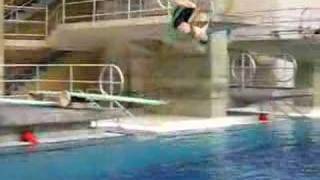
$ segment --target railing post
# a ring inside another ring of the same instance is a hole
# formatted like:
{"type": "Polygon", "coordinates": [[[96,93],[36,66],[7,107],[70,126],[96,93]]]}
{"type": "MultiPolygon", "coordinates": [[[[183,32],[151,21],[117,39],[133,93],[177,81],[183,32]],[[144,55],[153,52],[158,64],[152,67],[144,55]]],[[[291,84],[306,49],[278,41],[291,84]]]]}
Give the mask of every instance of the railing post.
{"type": "Polygon", "coordinates": [[[45,36],[48,36],[49,26],[49,18],[48,20],[49,16],[48,18],[49,14],[48,9],[48,5],[46,5],[45,16],[45,36]]]}
{"type": "MultiPolygon", "coordinates": [[[[108,67],[110,68],[109,75],[109,87],[110,93],[109,91],[110,95],[114,95],[114,83],[113,78],[114,80],[113,73],[113,68],[112,66],[108,67]]],[[[114,103],[112,102],[114,101],[110,102],[110,108],[114,108],[114,103]]]]}
{"type": "Polygon", "coordinates": [[[66,0],[62,0],[62,24],[66,23],[65,22],[66,12],[66,0]]]}
{"type": "Polygon", "coordinates": [[[72,92],[73,92],[73,67],[71,64],[69,67],[69,91],[72,92]]]}
{"type": "Polygon", "coordinates": [[[241,88],[244,89],[245,87],[245,71],[246,73],[245,64],[245,56],[242,52],[241,57],[241,88]]]}
{"type": "Polygon", "coordinates": [[[36,69],[36,91],[37,93],[40,89],[40,81],[39,83],[40,79],[40,68],[37,64],[36,69]]]}
{"type": "Polygon", "coordinates": [[[142,0],[139,0],[139,8],[140,14],[139,12],[139,17],[142,17],[142,11],[143,9],[142,4],[142,0]]]}
{"type": "Polygon", "coordinates": [[[92,15],[92,22],[95,22],[96,18],[95,19],[96,13],[96,9],[97,3],[96,5],[96,0],[93,0],[93,4],[92,15]]]}
{"type": "MultiPolygon", "coordinates": [[[[19,20],[19,11],[16,11],[15,14],[15,20],[19,20]]],[[[19,27],[16,23],[15,26],[15,33],[17,33],[18,35],[19,31],[19,27]]]]}
{"type": "Polygon", "coordinates": [[[131,0],[128,0],[128,20],[131,16],[131,0]]]}

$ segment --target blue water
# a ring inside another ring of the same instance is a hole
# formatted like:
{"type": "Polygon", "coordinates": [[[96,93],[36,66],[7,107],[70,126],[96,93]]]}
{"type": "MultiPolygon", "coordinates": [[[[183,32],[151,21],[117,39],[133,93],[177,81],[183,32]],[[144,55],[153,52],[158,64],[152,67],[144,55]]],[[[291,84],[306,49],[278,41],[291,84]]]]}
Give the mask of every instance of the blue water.
{"type": "Polygon", "coordinates": [[[53,145],[32,150],[28,149],[2,150],[0,154],[0,180],[7,180],[22,179],[26,180],[75,179],[133,180],[149,180],[153,179],[160,180],[186,180],[193,179],[197,180],[216,179],[220,180],[245,179],[268,179],[272,180],[281,179],[320,179],[320,121],[290,120],[269,124],[262,124],[241,126],[218,130],[209,134],[185,136],[154,138],[139,138],[127,137],[110,140],[98,141],[91,144],[77,144],[53,145]]]}

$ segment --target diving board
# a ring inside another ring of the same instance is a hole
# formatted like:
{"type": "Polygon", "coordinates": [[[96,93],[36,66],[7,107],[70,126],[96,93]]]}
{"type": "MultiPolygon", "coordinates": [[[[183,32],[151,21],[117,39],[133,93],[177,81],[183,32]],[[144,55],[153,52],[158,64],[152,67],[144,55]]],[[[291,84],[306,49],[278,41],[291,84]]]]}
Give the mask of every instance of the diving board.
{"type": "Polygon", "coordinates": [[[70,105],[72,103],[73,99],[78,99],[88,101],[106,101],[113,102],[111,101],[124,102],[133,103],[146,105],[150,105],[155,106],[168,104],[168,102],[162,100],[158,100],[141,98],[123,96],[119,96],[104,94],[85,93],[73,92],[65,91],[60,94],[60,104],[62,107],[66,107],[70,105]]]}
{"type": "Polygon", "coordinates": [[[37,106],[54,107],[58,107],[60,106],[59,103],[51,101],[45,101],[33,100],[21,99],[5,98],[0,98],[0,103],[4,103],[18,105],[22,105],[37,106]]]}

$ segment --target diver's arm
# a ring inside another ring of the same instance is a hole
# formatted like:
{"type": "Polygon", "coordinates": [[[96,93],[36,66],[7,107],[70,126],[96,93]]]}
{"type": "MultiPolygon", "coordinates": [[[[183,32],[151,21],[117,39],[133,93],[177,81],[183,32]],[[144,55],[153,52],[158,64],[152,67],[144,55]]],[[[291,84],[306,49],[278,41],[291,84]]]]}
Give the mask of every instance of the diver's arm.
{"type": "Polygon", "coordinates": [[[173,4],[174,3],[178,6],[180,6],[188,8],[196,8],[196,4],[189,0],[173,0],[173,4]]]}

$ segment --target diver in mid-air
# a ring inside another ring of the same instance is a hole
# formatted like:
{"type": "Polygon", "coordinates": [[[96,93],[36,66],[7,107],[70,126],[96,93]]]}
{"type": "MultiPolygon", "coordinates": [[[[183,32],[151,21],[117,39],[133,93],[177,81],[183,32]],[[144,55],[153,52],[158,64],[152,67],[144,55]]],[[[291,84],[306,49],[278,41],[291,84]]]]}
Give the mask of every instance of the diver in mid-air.
{"type": "Polygon", "coordinates": [[[200,43],[205,44],[208,42],[208,35],[207,31],[209,23],[208,13],[203,11],[203,9],[196,4],[190,0],[173,0],[173,4],[174,3],[176,7],[174,9],[172,16],[172,24],[173,28],[185,34],[189,34],[195,39],[199,41],[200,43]],[[202,21],[199,20],[201,16],[202,16],[202,21]]]}

